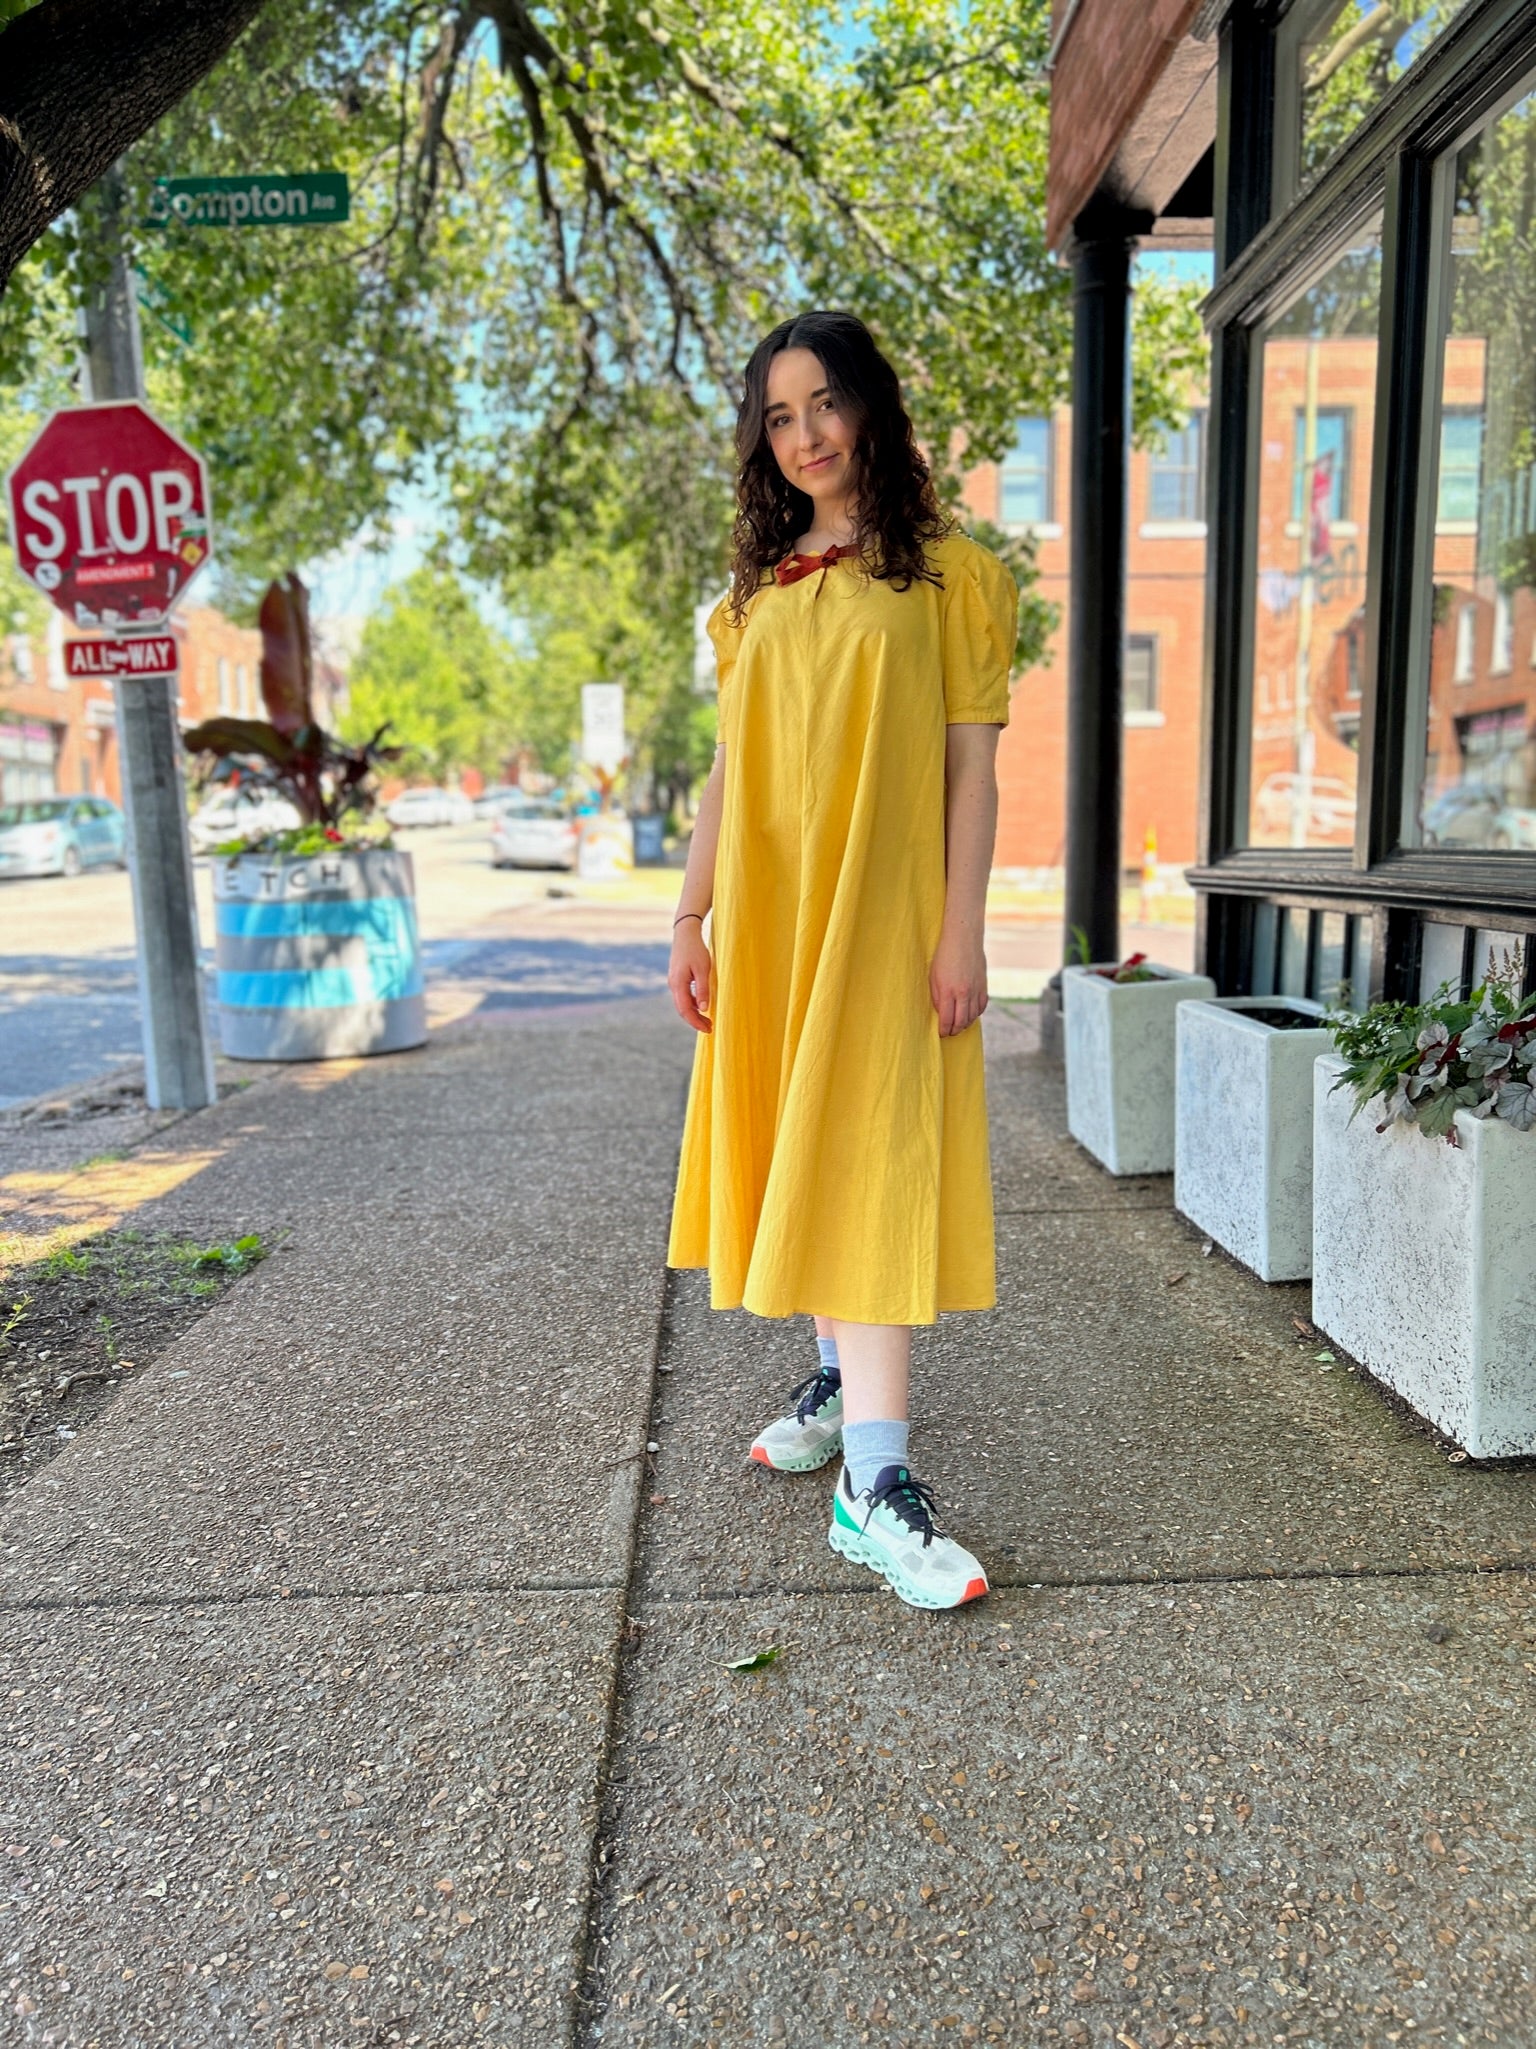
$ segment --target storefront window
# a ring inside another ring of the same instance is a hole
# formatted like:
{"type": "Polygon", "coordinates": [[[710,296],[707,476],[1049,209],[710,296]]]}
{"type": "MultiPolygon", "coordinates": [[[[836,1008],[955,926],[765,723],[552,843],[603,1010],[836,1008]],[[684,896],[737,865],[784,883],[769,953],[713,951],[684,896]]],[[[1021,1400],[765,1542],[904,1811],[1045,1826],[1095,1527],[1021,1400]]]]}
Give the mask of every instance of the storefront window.
{"type": "Polygon", "coordinates": [[[1418,784],[1420,833],[1426,846],[1536,850],[1536,256],[1529,227],[1536,207],[1536,94],[1531,94],[1494,121],[1461,150],[1455,162],[1447,281],[1430,346],[1441,398],[1429,443],[1437,467],[1429,497],[1435,509],[1427,648],[1427,727],[1418,784]]]}
{"type": "Polygon", "coordinates": [[[1369,223],[1315,284],[1263,333],[1260,377],[1261,407],[1253,631],[1248,843],[1257,846],[1348,848],[1354,837],[1360,717],[1360,656],[1365,614],[1365,570],[1381,276],[1379,220],[1369,223]]]}
{"type": "Polygon", "coordinates": [[[1281,86],[1277,108],[1276,199],[1281,202],[1305,187],[1422,52],[1462,9],[1466,0],[1300,0],[1281,29],[1281,86]]]}

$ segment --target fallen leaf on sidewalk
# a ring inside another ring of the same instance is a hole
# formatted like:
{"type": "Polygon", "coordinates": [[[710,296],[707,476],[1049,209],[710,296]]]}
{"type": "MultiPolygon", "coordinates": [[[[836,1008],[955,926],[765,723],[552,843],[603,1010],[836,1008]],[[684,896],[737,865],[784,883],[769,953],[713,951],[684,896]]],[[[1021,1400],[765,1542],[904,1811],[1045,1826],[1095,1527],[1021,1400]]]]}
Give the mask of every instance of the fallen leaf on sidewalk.
{"type": "Polygon", "coordinates": [[[738,1659],[725,1661],[725,1668],[732,1671],[743,1672],[754,1671],[768,1666],[776,1662],[780,1655],[780,1648],[775,1645],[738,1659]]]}
{"type": "Polygon", "coordinates": [[[1165,1286],[1172,1288],[1180,1284],[1188,1278],[1188,1271],[1184,1270],[1169,1276],[1165,1282],[1165,1286]]]}

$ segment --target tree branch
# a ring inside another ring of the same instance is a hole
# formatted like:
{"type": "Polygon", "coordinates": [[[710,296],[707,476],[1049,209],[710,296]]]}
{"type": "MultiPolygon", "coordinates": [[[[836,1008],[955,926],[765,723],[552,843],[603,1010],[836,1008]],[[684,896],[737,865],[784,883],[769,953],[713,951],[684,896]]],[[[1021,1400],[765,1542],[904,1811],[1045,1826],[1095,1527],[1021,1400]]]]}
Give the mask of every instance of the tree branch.
{"type": "Polygon", "coordinates": [[[0,290],[29,248],[117,159],[214,67],[266,0],[134,0],[43,0],[0,33],[0,290]]]}

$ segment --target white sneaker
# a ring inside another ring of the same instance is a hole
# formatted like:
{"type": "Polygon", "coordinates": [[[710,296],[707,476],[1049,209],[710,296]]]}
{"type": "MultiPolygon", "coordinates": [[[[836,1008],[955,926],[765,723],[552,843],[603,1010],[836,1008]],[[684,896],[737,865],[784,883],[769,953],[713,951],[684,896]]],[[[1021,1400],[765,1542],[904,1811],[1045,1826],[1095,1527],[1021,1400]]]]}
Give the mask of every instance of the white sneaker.
{"type": "Polygon", "coordinates": [[[925,1609],[950,1609],[987,1595],[990,1586],[981,1563],[938,1526],[931,1491],[911,1477],[906,1467],[883,1467],[874,1486],[855,1496],[846,1465],[837,1485],[828,1542],[841,1556],[879,1572],[906,1604],[925,1609]]]}
{"type": "Polygon", "coordinates": [[[752,1442],[750,1458],[777,1471],[797,1473],[819,1469],[840,1452],[842,1440],[843,1398],[840,1382],[819,1369],[791,1391],[792,1412],[771,1424],[752,1442]]]}

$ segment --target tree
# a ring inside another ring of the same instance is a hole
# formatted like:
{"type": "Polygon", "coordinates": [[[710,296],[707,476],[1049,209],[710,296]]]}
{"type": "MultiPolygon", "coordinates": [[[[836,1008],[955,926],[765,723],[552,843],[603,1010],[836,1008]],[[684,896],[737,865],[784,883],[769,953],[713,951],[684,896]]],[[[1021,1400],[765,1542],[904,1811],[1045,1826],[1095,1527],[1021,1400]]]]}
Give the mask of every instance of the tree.
{"type": "Polygon", "coordinates": [[[512,649],[486,622],[469,591],[455,574],[438,566],[426,566],[389,590],[367,623],[352,674],[344,737],[361,742],[388,722],[391,740],[405,747],[411,764],[441,782],[472,766],[494,772],[519,738],[517,667],[512,649]]]}
{"type": "Polygon", "coordinates": [[[264,0],[133,0],[45,0],[31,7],[0,0],[0,24],[11,16],[0,53],[0,291],[27,250],[108,168],[215,65],[264,4],[264,0]]]}
{"type": "MultiPolygon", "coordinates": [[[[229,57],[131,152],[128,175],[142,214],[155,176],[334,164],[353,180],[353,222],[320,232],[170,228],[141,238],[152,398],[216,464],[222,557],[251,583],[376,524],[407,479],[445,478],[470,558],[535,561],[581,529],[595,473],[627,472],[633,509],[656,548],[719,554],[728,416],[740,364],[761,330],[792,307],[824,302],[858,307],[901,367],[926,445],[975,460],[1001,454],[1018,413],[1044,411],[1066,394],[1068,282],[1043,242],[1045,0],[1000,0],[976,10],[945,0],[770,0],[758,9],[719,9],[697,0],[445,0],[431,7],[404,0],[270,0],[229,57]]],[[[37,249],[0,306],[0,367],[25,380],[29,364],[68,356],[83,254],[68,221],[37,249]]],[[[1182,416],[1187,361],[1201,346],[1192,292],[1145,290],[1136,390],[1140,423],[1182,416]]]]}

